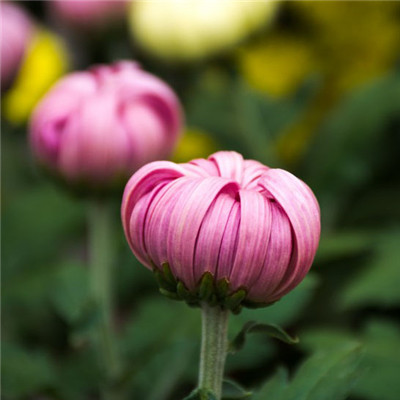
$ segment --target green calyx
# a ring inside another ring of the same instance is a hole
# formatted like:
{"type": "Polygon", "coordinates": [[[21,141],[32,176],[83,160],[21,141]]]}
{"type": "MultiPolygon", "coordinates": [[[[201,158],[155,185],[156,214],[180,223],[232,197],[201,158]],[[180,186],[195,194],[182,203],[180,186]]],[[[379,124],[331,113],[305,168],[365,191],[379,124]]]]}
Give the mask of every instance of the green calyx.
{"type": "Polygon", "coordinates": [[[174,300],[178,300],[185,301],[189,306],[198,307],[202,304],[206,303],[210,306],[219,306],[223,309],[228,310],[236,314],[240,312],[243,306],[251,308],[258,307],[263,307],[269,304],[264,303],[254,303],[246,300],[247,293],[246,289],[242,288],[232,291],[229,280],[225,278],[216,281],[210,272],[205,272],[199,281],[194,291],[190,291],[183,282],[175,278],[172,273],[168,263],[163,263],[161,269],[154,266],[153,271],[159,287],[160,293],[174,300]]]}

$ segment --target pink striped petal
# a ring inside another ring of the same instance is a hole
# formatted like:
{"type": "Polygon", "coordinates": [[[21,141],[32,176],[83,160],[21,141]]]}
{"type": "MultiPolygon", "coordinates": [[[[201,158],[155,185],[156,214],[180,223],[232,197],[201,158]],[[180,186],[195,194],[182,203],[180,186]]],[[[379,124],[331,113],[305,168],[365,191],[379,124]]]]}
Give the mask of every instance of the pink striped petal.
{"type": "Polygon", "coordinates": [[[128,228],[131,214],[135,205],[140,199],[141,197],[146,195],[153,190],[156,186],[161,185],[177,178],[184,176],[185,170],[180,166],[168,161],[161,161],[148,164],[141,168],[131,177],[126,186],[124,191],[121,208],[121,215],[125,234],[127,235],[129,242],[130,236],[129,230],[128,228]]]}
{"type": "Polygon", "coordinates": [[[217,275],[217,268],[221,245],[231,212],[236,202],[234,193],[221,192],[215,199],[204,218],[200,227],[196,245],[194,260],[194,278],[197,283],[204,273],[208,271],[215,276],[217,275]]]}
{"type": "Polygon", "coordinates": [[[234,290],[240,287],[250,288],[257,278],[260,273],[267,252],[269,238],[271,231],[271,213],[269,203],[264,196],[255,191],[242,190],[239,192],[241,209],[240,218],[240,223],[236,254],[230,275],[230,281],[234,290]]]}
{"type": "Polygon", "coordinates": [[[200,183],[198,179],[183,177],[171,182],[167,185],[157,194],[149,208],[144,234],[146,251],[153,262],[159,268],[163,263],[168,262],[172,271],[177,278],[184,280],[176,266],[176,259],[172,258],[168,253],[168,233],[173,223],[172,219],[173,213],[177,205],[181,204],[184,200],[195,188],[200,183]]]}
{"type": "Polygon", "coordinates": [[[238,186],[235,182],[217,177],[211,177],[200,180],[196,187],[185,196],[181,196],[180,202],[177,202],[172,212],[171,219],[167,235],[167,244],[168,260],[173,263],[176,275],[184,281],[190,289],[194,289],[195,283],[193,267],[196,241],[201,224],[208,210],[217,196],[222,191],[233,191],[238,190],[238,186]]]}
{"type": "Polygon", "coordinates": [[[241,184],[244,189],[251,190],[259,190],[258,181],[262,174],[266,172],[269,168],[258,162],[253,160],[244,160],[244,168],[242,180],[241,184]]]}
{"type": "Polygon", "coordinates": [[[217,167],[220,175],[222,177],[234,180],[239,183],[242,181],[243,169],[243,157],[238,153],[231,151],[232,152],[224,151],[219,152],[215,153],[209,157],[209,160],[213,161],[217,167]]]}
{"type": "Polygon", "coordinates": [[[293,256],[289,268],[289,272],[277,290],[275,297],[278,298],[294,287],[302,280],[309,269],[313,260],[318,245],[320,233],[320,213],[318,204],[312,192],[306,184],[288,172],[280,169],[269,169],[261,178],[259,184],[275,199],[285,212],[290,221],[294,235],[294,245],[293,256]]]}
{"type": "Polygon", "coordinates": [[[268,247],[261,271],[258,277],[250,288],[249,297],[254,301],[258,301],[262,302],[271,297],[275,289],[283,279],[292,255],[292,235],[290,222],[288,218],[281,208],[276,203],[271,202],[271,233],[269,237],[268,247]]]}

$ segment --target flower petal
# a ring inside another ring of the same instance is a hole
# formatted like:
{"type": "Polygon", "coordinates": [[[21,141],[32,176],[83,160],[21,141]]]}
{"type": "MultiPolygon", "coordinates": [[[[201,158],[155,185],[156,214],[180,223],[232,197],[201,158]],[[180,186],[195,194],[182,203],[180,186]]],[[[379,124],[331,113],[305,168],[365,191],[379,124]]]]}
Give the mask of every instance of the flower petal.
{"type": "Polygon", "coordinates": [[[234,180],[239,183],[242,181],[243,167],[243,159],[242,155],[236,152],[232,151],[221,151],[215,153],[209,157],[209,160],[213,161],[216,165],[219,171],[219,175],[222,177],[234,180]]]}
{"type": "Polygon", "coordinates": [[[287,271],[281,283],[277,289],[274,299],[278,299],[297,285],[304,277],[308,271],[315,255],[319,240],[320,232],[320,215],[319,206],[312,192],[306,184],[288,172],[280,169],[270,169],[261,177],[259,183],[266,191],[268,195],[273,197],[283,209],[290,221],[293,230],[294,244],[293,252],[291,262],[287,271]]]}
{"type": "Polygon", "coordinates": [[[255,282],[251,287],[249,293],[249,299],[253,301],[259,301],[264,302],[266,298],[270,298],[272,293],[282,280],[285,274],[292,255],[292,235],[290,221],[279,205],[273,202],[271,205],[271,233],[269,238],[268,247],[261,271],[255,282]]]}
{"type": "Polygon", "coordinates": [[[242,190],[239,192],[240,200],[240,223],[236,254],[230,275],[230,279],[233,289],[241,287],[250,288],[260,274],[267,250],[269,238],[271,231],[271,214],[269,202],[263,195],[254,191],[242,190]]]}
{"type": "Polygon", "coordinates": [[[173,265],[177,277],[182,279],[190,289],[194,289],[195,285],[193,266],[196,242],[201,225],[208,210],[215,200],[217,196],[221,191],[238,191],[238,184],[232,181],[215,177],[208,177],[210,178],[201,179],[193,190],[185,196],[181,196],[181,199],[176,203],[171,216],[171,220],[167,234],[167,245],[168,259],[173,265]]]}
{"type": "Polygon", "coordinates": [[[204,218],[200,228],[195,251],[194,264],[194,278],[197,283],[206,271],[210,272],[215,276],[217,273],[218,260],[222,241],[229,218],[233,207],[236,202],[234,195],[234,193],[221,192],[215,199],[204,218]]]}

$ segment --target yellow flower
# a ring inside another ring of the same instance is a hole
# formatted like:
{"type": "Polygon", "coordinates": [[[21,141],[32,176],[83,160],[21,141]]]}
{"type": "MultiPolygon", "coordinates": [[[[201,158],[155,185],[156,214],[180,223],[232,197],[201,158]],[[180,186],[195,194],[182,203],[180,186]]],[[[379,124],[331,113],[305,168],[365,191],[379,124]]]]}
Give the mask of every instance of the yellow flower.
{"type": "Polygon", "coordinates": [[[166,0],[149,2],[139,1],[132,1],[130,20],[131,27],[135,40],[145,49],[157,56],[171,60],[187,60],[198,59],[218,52],[237,43],[242,39],[265,23],[271,20],[275,13],[277,1],[248,2],[227,0],[166,0]]]}
{"type": "Polygon", "coordinates": [[[187,130],[183,136],[178,144],[177,148],[173,157],[173,161],[179,163],[183,162],[187,162],[192,159],[201,158],[207,158],[211,154],[217,151],[217,145],[213,138],[208,134],[196,128],[192,128],[187,130]]]}
{"type": "Polygon", "coordinates": [[[27,121],[33,108],[54,82],[66,72],[68,66],[68,62],[66,50],[60,40],[54,34],[42,29],[37,29],[31,43],[21,67],[10,90],[4,96],[2,100],[3,115],[12,123],[16,124],[20,124],[27,121]]]}
{"type": "Polygon", "coordinates": [[[308,44],[303,39],[288,35],[283,35],[275,34],[262,39],[257,42],[241,48],[238,53],[238,59],[239,69],[247,81],[253,88],[267,93],[271,96],[276,98],[285,97],[293,93],[310,73],[314,68],[315,61],[313,52],[308,44]]]}

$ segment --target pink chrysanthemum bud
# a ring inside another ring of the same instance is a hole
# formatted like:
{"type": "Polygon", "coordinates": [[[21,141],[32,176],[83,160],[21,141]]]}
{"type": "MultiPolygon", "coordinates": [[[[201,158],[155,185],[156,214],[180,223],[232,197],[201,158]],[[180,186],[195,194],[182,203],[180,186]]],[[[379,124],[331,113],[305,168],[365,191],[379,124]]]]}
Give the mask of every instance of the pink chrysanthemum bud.
{"type": "Polygon", "coordinates": [[[193,304],[204,300],[237,310],[240,305],[261,305],[275,302],[299,284],[309,270],[317,249],[320,233],[320,213],[317,201],[309,187],[287,171],[269,168],[254,160],[244,160],[240,154],[233,152],[217,152],[206,159],[197,159],[185,164],[176,164],[164,161],[149,163],[132,176],[125,189],[122,205],[122,218],[125,234],[133,252],[144,265],[155,270],[164,293],[183,298],[193,304]]]}
{"type": "Polygon", "coordinates": [[[1,30],[1,82],[2,90],[6,89],[10,84],[14,77],[18,72],[26,51],[29,45],[33,31],[33,25],[29,18],[21,8],[13,4],[1,1],[0,4],[0,19],[2,23],[1,30]]]}
{"type": "Polygon", "coordinates": [[[70,184],[89,189],[104,189],[121,186],[133,172],[148,162],[168,157],[173,150],[181,130],[181,114],[178,99],[170,87],[154,76],[140,69],[135,62],[120,62],[110,66],[97,66],[86,72],[73,73],[59,81],[38,105],[32,116],[30,134],[31,147],[39,163],[47,169],[70,184]]]}
{"type": "Polygon", "coordinates": [[[124,0],[52,0],[49,4],[54,14],[65,22],[71,25],[78,26],[85,29],[96,28],[100,27],[104,24],[110,23],[115,21],[119,18],[123,17],[126,12],[128,2],[124,0]]]}

